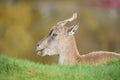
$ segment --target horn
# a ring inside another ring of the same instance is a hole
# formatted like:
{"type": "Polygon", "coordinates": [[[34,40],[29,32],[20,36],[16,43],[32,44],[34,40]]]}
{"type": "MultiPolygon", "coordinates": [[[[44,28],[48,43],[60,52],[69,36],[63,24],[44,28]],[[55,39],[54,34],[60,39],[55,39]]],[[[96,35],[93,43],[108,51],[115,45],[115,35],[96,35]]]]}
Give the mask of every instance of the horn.
{"type": "Polygon", "coordinates": [[[63,21],[58,22],[57,25],[64,26],[66,24],[68,23],[66,22],[70,22],[76,19],[77,17],[77,13],[74,13],[72,17],[63,21]]]}

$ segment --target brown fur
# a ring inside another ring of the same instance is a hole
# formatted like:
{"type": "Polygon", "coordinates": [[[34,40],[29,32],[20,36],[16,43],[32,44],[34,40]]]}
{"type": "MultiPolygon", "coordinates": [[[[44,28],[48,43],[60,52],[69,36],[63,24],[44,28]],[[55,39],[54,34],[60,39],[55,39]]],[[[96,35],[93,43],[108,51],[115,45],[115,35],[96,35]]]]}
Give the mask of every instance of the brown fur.
{"type": "Polygon", "coordinates": [[[91,64],[97,64],[102,63],[106,63],[106,62],[111,60],[111,59],[119,57],[120,59],[120,55],[116,54],[118,53],[104,51],[95,51],[97,52],[92,52],[85,55],[81,55],[79,58],[81,59],[78,59],[78,62],[83,62],[91,64]]]}
{"type": "Polygon", "coordinates": [[[113,58],[115,58],[119,57],[120,59],[120,54],[115,53],[115,52],[101,51],[92,52],[84,55],[80,55],[77,49],[74,37],[71,37],[66,44],[69,44],[69,46],[67,46],[67,50],[66,48],[64,52],[63,50],[63,56],[61,56],[63,60],[64,61],[59,63],[64,64],[70,64],[81,63],[94,64],[105,63],[113,58]]]}

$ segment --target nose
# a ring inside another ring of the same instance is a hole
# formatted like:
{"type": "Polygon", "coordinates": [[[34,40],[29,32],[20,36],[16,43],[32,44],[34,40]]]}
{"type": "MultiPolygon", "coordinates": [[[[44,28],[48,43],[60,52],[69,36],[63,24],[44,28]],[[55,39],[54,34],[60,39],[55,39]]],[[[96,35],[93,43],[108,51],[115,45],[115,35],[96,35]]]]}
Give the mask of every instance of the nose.
{"type": "Polygon", "coordinates": [[[38,45],[40,44],[36,44],[36,47],[40,46],[38,45]]]}
{"type": "Polygon", "coordinates": [[[36,52],[39,46],[39,44],[36,44],[35,48],[36,52]]]}
{"type": "Polygon", "coordinates": [[[37,44],[35,48],[36,51],[42,51],[46,48],[39,48],[40,44],[37,44]]]}

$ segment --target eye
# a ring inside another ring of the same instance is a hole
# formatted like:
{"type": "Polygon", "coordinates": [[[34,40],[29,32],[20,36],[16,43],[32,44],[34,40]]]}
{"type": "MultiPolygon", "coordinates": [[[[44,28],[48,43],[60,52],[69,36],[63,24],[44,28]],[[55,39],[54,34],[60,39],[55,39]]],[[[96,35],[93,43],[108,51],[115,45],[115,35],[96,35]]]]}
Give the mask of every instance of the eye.
{"type": "Polygon", "coordinates": [[[54,37],[58,35],[57,34],[53,34],[54,37]]]}
{"type": "Polygon", "coordinates": [[[53,33],[51,37],[51,39],[53,39],[58,35],[54,33],[53,33]]]}

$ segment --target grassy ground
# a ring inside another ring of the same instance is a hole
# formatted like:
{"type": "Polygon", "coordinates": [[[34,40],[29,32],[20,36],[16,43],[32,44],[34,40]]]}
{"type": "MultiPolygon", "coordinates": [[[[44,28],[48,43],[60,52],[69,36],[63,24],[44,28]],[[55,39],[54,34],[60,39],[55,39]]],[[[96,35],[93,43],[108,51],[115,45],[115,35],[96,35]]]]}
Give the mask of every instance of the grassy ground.
{"type": "Polygon", "coordinates": [[[2,56],[0,56],[0,80],[120,80],[120,60],[114,60],[106,64],[96,65],[91,65],[81,64],[72,66],[66,65],[55,65],[57,64],[49,65],[45,65],[32,62],[25,60],[18,60],[2,56]]]}

